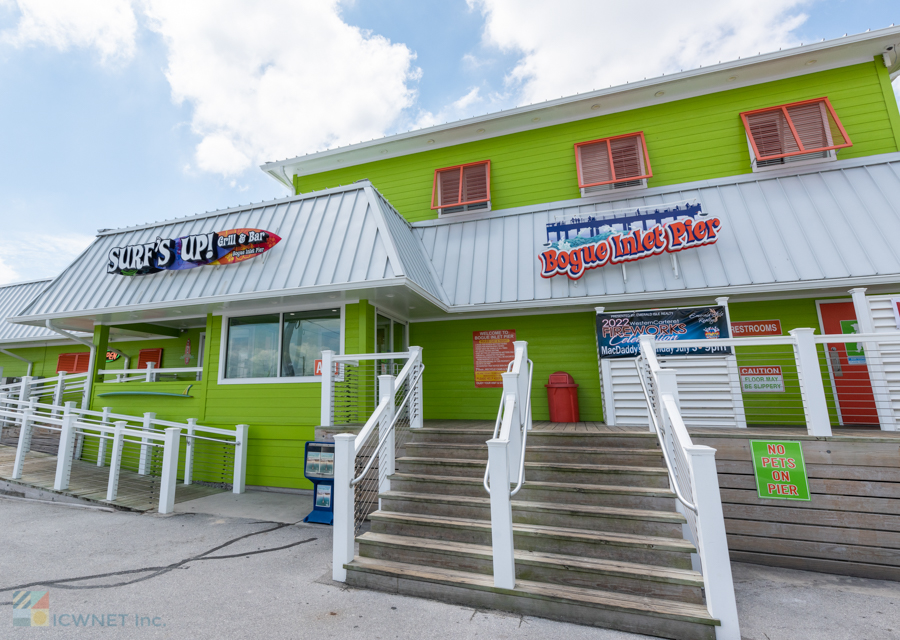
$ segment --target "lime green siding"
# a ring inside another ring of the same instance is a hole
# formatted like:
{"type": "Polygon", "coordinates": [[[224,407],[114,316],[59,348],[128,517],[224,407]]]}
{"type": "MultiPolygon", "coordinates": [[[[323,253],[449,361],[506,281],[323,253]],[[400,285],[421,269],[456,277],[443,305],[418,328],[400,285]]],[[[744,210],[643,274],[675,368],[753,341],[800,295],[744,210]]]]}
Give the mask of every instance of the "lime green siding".
{"type": "Polygon", "coordinates": [[[478,141],[295,178],[297,193],[349,184],[364,177],[370,179],[400,213],[412,222],[438,217],[430,208],[434,169],[490,158],[492,209],[498,209],[579,198],[573,143],[643,130],[654,175],[649,181],[650,187],[749,173],[752,165],[739,112],[825,96],[829,97],[854,146],[839,151],[838,158],[852,158],[900,150],[900,130],[896,130],[897,102],[883,91],[885,68],[877,61],[687,99],[478,141]]]}
{"type": "Polygon", "coordinates": [[[570,373],[579,385],[578,394],[581,420],[598,421],[603,420],[595,331],[595,313],[589,312],[417,323],[410,324],[410,344],[423,347],[423,361],[426,367],[423,378],[425,419],[472,419],[495,420],[500,400],[500,388],[475,388],[473,332],[493,330],[516,330],[516,339],[528,342],[529,356],[535,364],[532,395],[533,420],[549,420],[547,395],[545,385],[551,372],[562,371],[570,373]]]}
{"type": "MultiPolygon", "coordinates": [[[[88,352],[88,348],[81,345],[70,344],[61,346],[49,346],[22,348],[16,348],[12,346],[1,346],[5,349],[31,361],[34,363],[32,374],[34,376],[48,377],[56,375],[57,362],[60,354],[88,352]]],[[[18,377],[26,375],[27,369],[27,363],[0,353],[0,364],[3,368],[3,377],[18,377]]]]}

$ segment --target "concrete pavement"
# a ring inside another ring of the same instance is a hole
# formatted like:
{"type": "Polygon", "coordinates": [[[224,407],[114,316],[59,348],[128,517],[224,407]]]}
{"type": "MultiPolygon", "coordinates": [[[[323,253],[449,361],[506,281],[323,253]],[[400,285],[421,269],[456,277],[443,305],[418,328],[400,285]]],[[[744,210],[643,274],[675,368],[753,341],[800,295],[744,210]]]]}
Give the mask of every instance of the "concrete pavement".
{"type": "MultiPolygon", "coordinates": [[[[0,522],[4,538],[0,550],[0,638],[40,633],[42,637],[79,638],[266,638],[380,638],[420,640],[424,638],[552,638],[610,640],[635,640],[641,636],[500,613],[474,610],[438,602],[349,588],[330,581],[331,527],[282,522],[305,510],[309,496],[248,493],[246,501],[221,498],[223,515],[211,499],[170,516],[141,515],[0,498],[0,522]],[[50,629],[12,629],[12,594],[13,590],[50,590],[50,629]]],[[[743,636],[751,640],[887,639],[897,637],[900,627],[900,584],[735,564],[734,568],[743,636]]]]}

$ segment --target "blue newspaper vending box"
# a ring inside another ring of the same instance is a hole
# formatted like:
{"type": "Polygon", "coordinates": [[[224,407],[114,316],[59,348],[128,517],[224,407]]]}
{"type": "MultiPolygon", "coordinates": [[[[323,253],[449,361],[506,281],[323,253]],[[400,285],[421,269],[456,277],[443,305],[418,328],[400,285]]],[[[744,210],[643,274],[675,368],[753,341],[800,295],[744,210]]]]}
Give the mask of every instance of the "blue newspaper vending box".
{"type": "Polygon", "coordinates": [[[314,484],[314,503],[313,510],[304,518],[304,522],[320,523],[329,525],[333,524],[333,505],[332,500],[334,480],[334,457],[335,447],[334,443],[322,442],[308,442],[305,444],[304,475],[314,484]]]}

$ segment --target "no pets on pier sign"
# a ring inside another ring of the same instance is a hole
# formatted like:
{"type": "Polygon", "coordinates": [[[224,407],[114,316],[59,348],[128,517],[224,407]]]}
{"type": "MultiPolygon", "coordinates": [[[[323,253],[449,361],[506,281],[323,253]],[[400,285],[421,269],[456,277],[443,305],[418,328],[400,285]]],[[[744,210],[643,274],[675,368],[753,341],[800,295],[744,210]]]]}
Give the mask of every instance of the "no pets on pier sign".
{"type": "Polygon", "coordinates": [[[808,479],[802,452],[801,443],[796,441],[751,441],[750,442],[759,497],[766,499],[810,500],[808,479]]]}

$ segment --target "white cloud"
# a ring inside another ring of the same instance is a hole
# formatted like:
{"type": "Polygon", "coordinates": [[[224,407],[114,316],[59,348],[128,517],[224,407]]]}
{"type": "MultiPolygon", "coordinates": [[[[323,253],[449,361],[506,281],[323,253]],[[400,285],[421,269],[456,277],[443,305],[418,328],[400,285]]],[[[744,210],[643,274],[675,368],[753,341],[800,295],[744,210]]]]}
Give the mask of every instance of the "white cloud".
{"type": "Polygon", "coordinates": [[[484,103],[484,99],[481,95],[479,87],[474,87],[464,95],[440,110],[436,113],[425,111],[421,112],[415,120],[411,127],[414,130],[428,127],[456,120],[470,116],[472,111],[471,107],[477,104],[479,105],[484,103]]]}
{"type": "Polygon", "coordinates": [[[4,5],[16,4],[20,13],[16,28],[0,33],[0,40],[19,48],[32,44],[43,44],[66,52],[70,47],[95,48],[105,63],[129,60],[134,53],[137,24],[130,0],[18,0],[14,3],[8,0],[1,0],[4,5]]]}
{"type": "Polygon", "coordinates": [[[521,58],[506,79],[510,87],[519,91],[524,102],[535,102],[619,84],[661,74],[756,54],[798,44],[791,32],[807,19],[797,8],[809,2],[802,0],[759,0],[749,3],[738,0],[695,0],[689,3],[653,0],[636,3],[589,0],[556,0],[550,5],[544,0],[467,0],[470,7],[480,9],[486,20],[482,43],[509,52],[521,52],[521,58]]]}
{"type": "Polygon", "coordinates": [[[237,174],[255,164],[382,136],[414,101],[415,91],[409,85],[418,78],[419,70],[413,67],[415,55],[405,46],[343,23],[337,0],[269,0],[263,4],[233,0],[215,1],[147,0],[144,6],[152,29],[162,35],[168,50],[167,76],[176,103],[187,101],[193,106],[192,130],[202,138],[197,148],[196,164],[199,169],[230,176],[237,174]]]}
{"type": "Polygon", "coordinates": [[[14,282],[55,276],[62,272],[96,238],[92,236],[76,233],[61,235],[51,235],[41,234],[39,239],[31,232],[7,230],[4,251],[0,259],[0,285],[14,282]],[[28,270],[23,269],[20,265],[28,265],[28,270]]]}

